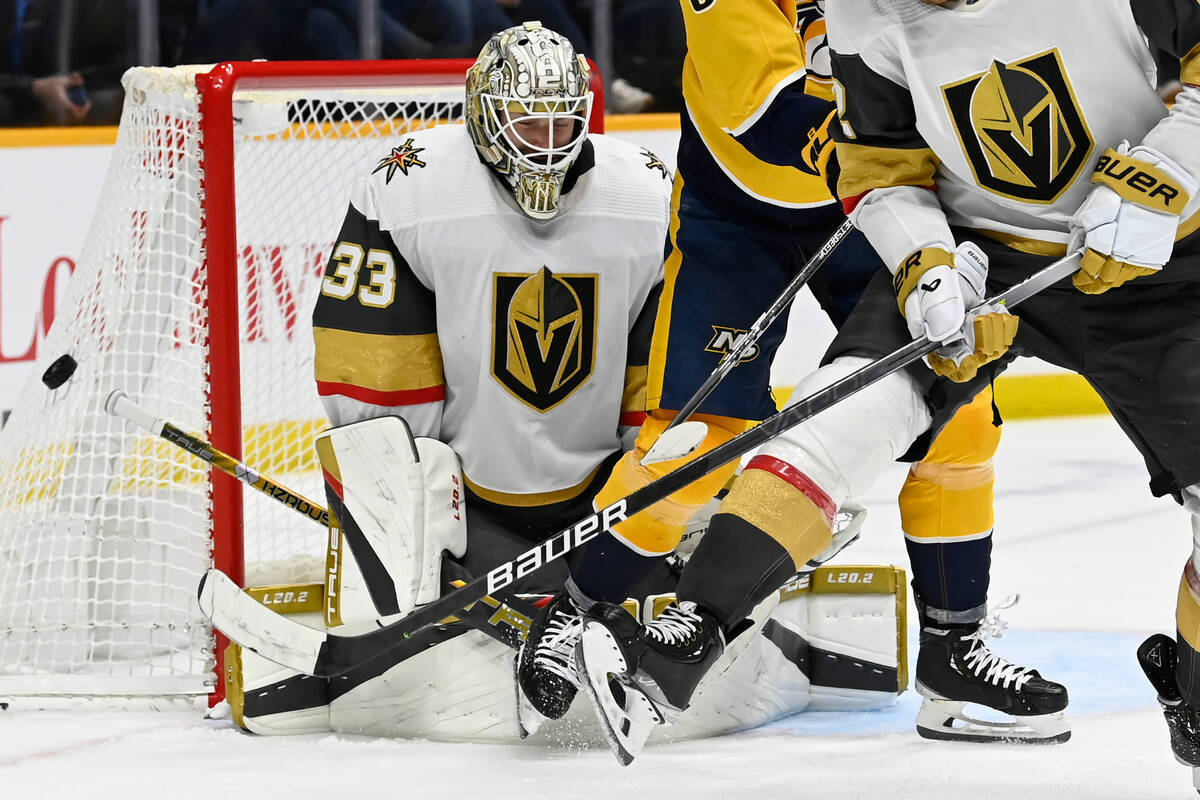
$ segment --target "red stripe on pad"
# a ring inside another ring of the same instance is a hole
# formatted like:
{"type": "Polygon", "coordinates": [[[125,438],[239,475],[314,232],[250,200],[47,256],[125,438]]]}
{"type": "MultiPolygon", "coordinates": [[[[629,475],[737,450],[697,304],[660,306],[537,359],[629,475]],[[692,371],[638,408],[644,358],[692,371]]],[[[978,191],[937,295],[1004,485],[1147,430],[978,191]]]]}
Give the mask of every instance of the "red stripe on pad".
{"type": "Polygon", "coordinates": [[[401,406],[414,405],[445,400],[445,384],[420,389],[387,391],[375,390],[350,384],[317,381],[318,396],[340,395],[374,405],[385,406],[401,406]]]}
{"type": "Polygon", "coordinates": [[[838,508],[829,496],[814,482],[801,471],[785,461],[768,455],[756,455],[747,464],[745,469],[757,469],[774,474],[793,486],[811,500],[824,515],[828,523],[832,525],[838,508]]]}
{"type": "Polygon", "coordinates": [[[344,492],[342,484],[336,479],[326,470],[322,469],[324,479],[328,486],[330,486],[338,497],[344,501],[344,492]]]}

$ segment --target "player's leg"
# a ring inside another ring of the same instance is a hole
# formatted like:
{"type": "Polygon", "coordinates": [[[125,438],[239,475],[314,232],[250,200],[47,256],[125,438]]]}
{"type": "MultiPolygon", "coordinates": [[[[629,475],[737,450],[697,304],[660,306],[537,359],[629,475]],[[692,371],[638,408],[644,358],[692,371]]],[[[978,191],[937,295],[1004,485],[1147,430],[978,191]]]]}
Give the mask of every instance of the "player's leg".
{"type": "Polygon", "coordinates": [[[920,647],[916,670],[916,689],[926,698],[917,719],[917,731],[926,738],[983,741],[1065,741],[1071,734],[1062,714],[1068,696],[1063,686],[1041,678],[1037,671],[1014,665],[995,655],[981,639],[980,624],[987,611],[993,520],[993,459],[1000,437],[989,386],[956,414],[938,436],[925,458],[912,466],[899,496],[901,519],[912,568],[914,595],[920,622],[920,647]],[[966,703],[982,704],[1013,716],[1007,721],[991,723],[968,717],[962,709],[966,703]]]}
{"type": "MultiPolygon", "coordinates": [[[[909,555],[924,644],[917,668],[918,689],[938,699],[925,702],[917,731],[940,738],[966,736],[965,730],[945,727],[946,715],[931,707],[946,698],[979,701],[996,708],[1013,708],[1054,715],[1066,704],[1066,691],[1019,668],[987,670],[977,668],[998,664],[986,646],[973,636],[986,612],[993,512],[993,459],[1001,432],[994,419],[990,386],[951,419],[922,461],[912,467],[899,498],[901,520],[909,555]],[[1020,681],[987,681],[983,675],[1004,675],[1020,672],[1020,681]],[[951,670],[952,658],[970,679],[960,686],[951,670]]],[[[842,326],[871,277],[883,266],[861,235],[844,243],[811,287],[834,324],[842,326]]],[[[1039,736],[1027,725],[990,730],[969,727],[970,732],[986,738],[1039,736]]],[[[1058,721],[1048,735],[1060,740],[1067,734],[1058,721]]]]}
{"type": "MultiPolygon", "coordinates": [[[[649,720],[660,720],[686,706],[705,673],[729,640],[740,633],[751,610],[796,572],[796,568],[830,545],[832,520],[840,502],[865,490],[887,464],[906,453],[935,419],[943,421],[990,380],[993,369],[982,370],[975,382],[932,390],[936,382],[932,372],[920,364],[875,383],[766,444],[735,481],[680,577],[677,606],[654,622],[634,630],[602,606],[589,614],[578,650],[590,693],[606,719],[616,748],[631,758],[640,743],[625,731],[640,731],[649,720]],[[615,675],[621,686],[614,692],[609,678],[615,675]]],[[[885,273],[880,273],[871,283],[854,313],[835,341],[829,355],[845,353],[798,384],[794,397],[800,399],[839,379],[871,360],[911,341],[885,273]]]]}
{"type": "Polygon", "coordinates": [[[1177,759],[1194,768],[1194,780],[1200,781],[1200,668],[1200,522],[1200,281],[1160,284],[1137,282],[1077,302],[1081,326],[1090,332],[1086,376],[1113,413],[1115,419],[1141,453],[1151,475],[1150,488],[1155,495],[1172,494],[1190,514],[1194,549],[1183,566],[1177,594],[1175,639],[1157,633],[1139,648],[1138,658],[1159,695],[1177,759]]]}
{"type": "MultiPolygon", "coordinates": [[[[795,270],[798,254],[787,232],[745,224],[713,211],[702,198],[687,190],[677,174],[665,264],[665,282],[651,345],[647,391],[647,416],[632,450],[619,461],[596,498],[597,505],[607,505],[679,467],[685,460],[644,465],[639,462],[675,414],[714,369],[723,355],[777,295],[795,270]]],[[[563,692],[559,702],[543,704],[542,713],[566,710],[575,694],[556,679],[548,659],[529,659],[528,652],[558,652],[574,645],[568,620],[597,601],[618,602],[679,543],[689,519],[725,485],[736,469],[736,461],[721,468],[589,542],[573,560],[564,598],[538,618],[523,651],[520,681],[532,700],[539,682],[556,682],[563,692]],[[562,616],[559,624],[551,624],[555,615],[562,616]]],[[[775,410],[769,391],[769,363],[787,328],[784,314],[703,403],[694,417],[708,424],[708,436],[689,460],[713,449],[744,430],[748,420],[760,419],[775,410]]]]}

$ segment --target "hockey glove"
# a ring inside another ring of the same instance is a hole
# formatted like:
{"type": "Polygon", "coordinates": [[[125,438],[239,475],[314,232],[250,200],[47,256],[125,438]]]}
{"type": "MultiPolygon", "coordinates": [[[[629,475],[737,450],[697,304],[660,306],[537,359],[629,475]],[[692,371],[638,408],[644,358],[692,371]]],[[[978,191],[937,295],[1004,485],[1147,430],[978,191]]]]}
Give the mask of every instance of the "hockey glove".
{"type": "Polygon", "coordinates": [[[899,303],[910,333],[915,338],[923,335],[943,344],[928,360],[936,373],[957,382],[967,381],[974,377],[979,367],[1003,355],[1015,337],[1017,320],[1000,307],[978,307],[984,296],[987,273],[987,256],[970,242],[963,242],[953,254],[941,248],[925,248],[911,255],[893,277],[899,303]]]}
{"type": "Polygon", "coordinates": [[[1092,179],[1096,185],[1071,219],[1072,248],[1086,247],[1079,271],[1073,277],[1074,287],[1087,294],[1099,294],[1139,276],[1149,275],[1161,269],[1171,255],[1182,211],[1197,188],[1197,180],[1162,154],[1146,146],[1131,147],[1123,141],[1118,148],[1106,150],[1097,163],[1092,179]]]}

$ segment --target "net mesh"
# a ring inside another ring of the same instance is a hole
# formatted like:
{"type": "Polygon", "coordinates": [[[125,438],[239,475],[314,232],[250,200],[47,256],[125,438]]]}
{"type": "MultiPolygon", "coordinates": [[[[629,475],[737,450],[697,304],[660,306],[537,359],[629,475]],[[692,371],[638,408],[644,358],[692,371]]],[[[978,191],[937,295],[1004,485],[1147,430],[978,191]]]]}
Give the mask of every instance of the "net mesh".
{"type": "MultiPolygon", "coordinates": [[[[104,401],[117,389],[157,416],[203,436],[210,426],[209,317],[233,312],[208,308],[202,181],[204,145],[194,69],[137,69],[127,72],[124,114],[100,201],[63,306],[40,351],[47,354],[0,434],[0,682],[0,695],[201,695],[213,690],[213,635],[193,601],[199,575],[212,564],[212,482],[203,462],[105,412],[104,401]],[[54,391],[37,380],[52,359],[69,352],[78,364],[72,379],[54,391]]],[[[258,80],[254,89],[233,93],[240,376],[211,375],[211,382],[240,381],[244,462],[305,496],[324,498],[310,440],[325,423],[312,381],[310,315],[321,272],[343,216],[351,182],[417,128],[460,118],[462,85],[412,86],[399,78],[391,88],[274,89],[258,80]]],[[[255,492],[243,492],[246,560],[250,565],[321,554],[324,530],[255,492]]]]}

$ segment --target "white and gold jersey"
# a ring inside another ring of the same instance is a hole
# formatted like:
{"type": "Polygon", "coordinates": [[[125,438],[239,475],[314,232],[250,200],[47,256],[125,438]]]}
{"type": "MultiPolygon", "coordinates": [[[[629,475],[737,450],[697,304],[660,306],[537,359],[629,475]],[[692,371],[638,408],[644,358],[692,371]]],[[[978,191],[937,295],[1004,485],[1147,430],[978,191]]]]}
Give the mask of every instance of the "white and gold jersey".
{"type": "Polygon", "coordinates": [[[650,329],[662,279],[662,255],[670,202],[670,175],[650,151],[593,134],[567,178],[559,214],[552,220],[537,222],[520,212],[509,189],[481,162],[463,126],[443,126],[414,134],[382,156],[370,175],[356,183],[349,211],[328,265],[314,314],[317,388],[335,425],[382,414],[403,415],[416,436],[432,436],[448,443],[459,455],[468,487],[485,499],[505,505],[541,505],[571,498],[589,483],[604,459],[620,448],[619,426],[641,424],[650,329]]]}
{"type": "MultiPolygon", "coordinates": [[[[900,214],[895,203],[854,217],[891,267],[916,250],[933,243],[952,244],[946,224],[977,230],[1016,249],[1048,255],[1065,252],[1069,220],[1092,188],[1091,175],[1103,151],[1124,142],[1149,144],[1195,175],[1200,175],[1200,90],[1185,90],[1170,115],[1156,91],[1156,66],[1146,40],[1181,59],[1185,82],[1200,83],[1200,7],[1195,0],[982,0],[933,6],[914,0],[828,0],[825,8],[841,127],[834,132],[841,172],[838,191],[848,214],[891,193],[912,208],[900,214]]],[[[1200,197],[1183,210],[1180,239],[1197,228],[1200,197]]]]}

